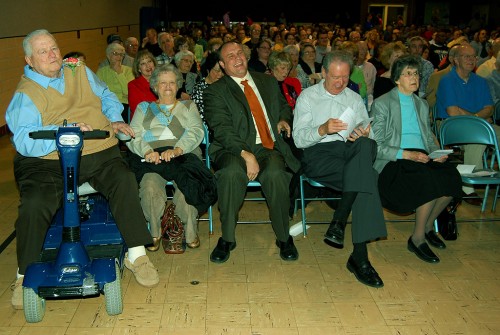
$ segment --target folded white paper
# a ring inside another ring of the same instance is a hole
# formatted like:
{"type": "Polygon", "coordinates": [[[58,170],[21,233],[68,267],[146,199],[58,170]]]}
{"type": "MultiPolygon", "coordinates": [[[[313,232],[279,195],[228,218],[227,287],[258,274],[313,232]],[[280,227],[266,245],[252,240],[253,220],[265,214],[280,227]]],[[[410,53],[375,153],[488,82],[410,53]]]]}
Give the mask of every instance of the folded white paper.
{"type": "MultiPolygon", "coordinates": [[[[300,221],[290,227],[289,232],[291,236],[297,236],[303,233],[303,230],[302,221],[300,221]]],[[[306,230],[310,228],[310,226],[308,225],[306,225],[306,230]]]]}
{"type": "Polygon", "coordinates": [[[472,173],[475,167],[475,165],[470,165],[460,164],[456,167],[457,169],[461,175],[465,174],[469,174],[472,173]]]}
{"type": "Polygon", "coordinates": [[[348,125],[348,128],[344,130],[338,132],[338,136],[339,135],[346,141],[349,136],[353,131],[355,129],[359,127],[365,128],[370,124],[373,119],[374,118],[371,118],[365,119],[357,123],[356,122],[357,117],[353,109],[349,107],[347,107],[347,108],[339,118],[339,120],[341,120],[348,125]]]}
{"type": "Polygon", "coordinates": [[[487,177],[495,175],[499,171],[494,171],[480,170],[482,171],[478,171],[470,173],[462,173],[461,175],[465,177],[487,177]]]}
{"type": "Polygon", "coordinates": [[[449,154],[453,153],[453,150],[451,149],[447,149],[443,150],[436,150],[429,154],[429,158],[431,159],[435,159],[449,154]]]}

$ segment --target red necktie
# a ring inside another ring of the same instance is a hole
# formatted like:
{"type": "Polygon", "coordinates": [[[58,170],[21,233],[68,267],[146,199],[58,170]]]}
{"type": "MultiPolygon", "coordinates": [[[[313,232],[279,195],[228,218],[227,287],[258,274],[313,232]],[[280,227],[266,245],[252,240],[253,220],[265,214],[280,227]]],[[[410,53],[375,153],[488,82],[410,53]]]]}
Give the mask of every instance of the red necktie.
{"type": "Polygon", "coordinates": [[[272,149],[274,148],[274,143],[268,126],[266,121],[262,107],[254,91],[248,84],[248,79],[240,82],[244,87],[244,93],[246,97],[248,102],[260,136],[262,144],[265,148],[272,149]]]}

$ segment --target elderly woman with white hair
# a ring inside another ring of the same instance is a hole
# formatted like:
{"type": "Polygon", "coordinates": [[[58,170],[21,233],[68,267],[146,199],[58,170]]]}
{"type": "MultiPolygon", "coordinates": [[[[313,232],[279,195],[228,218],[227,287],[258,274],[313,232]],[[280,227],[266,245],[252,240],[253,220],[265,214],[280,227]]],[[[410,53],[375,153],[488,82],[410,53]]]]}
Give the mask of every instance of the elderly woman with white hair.
{"type": "Polygon", "coordinates": [[[131,67],[122,64],[122,61],[125,55],[125,49],[120,43],[110,43],[106,49],[106,54],[109,64],[98,69],[96,73],[100,80],[106,83],[109,89],[116,94],[119,100],[124,105],[124,109],[122,116],[124,120],[128,120],[128,83],[135,78],[131,67]]]}
{"type": "MultiPolygon", "coordinates": [[[[192,248],[199,247],[198,227],[197,216],[212,205],[216,196],[215,181],[213,175],[201,160],[201,151],[199,146],[204,136],[204,128],[196,104],[190,100],[179,103],[176,94],[183,80],[181,73],[172,63],[155,68],[149,82],[151,88],[159,98],[152,102],[145,101],[138,104],[130,125],[134,131],[135,137],[126,144],[133,154],[129,162],[131,168],[135,174],[140,186],[139,193],[144,214],[150,225],[150,231],[153,238],[153,245],[148,247],[149,252],[159,250],[161,235],[161,224],[162,216],[165,211],[167,197],[165,186],[166,180],[173,180],[175,189],[173,201],[176,207],[175,213],[178,215],[185,227],[185,235],[187,247],[192,248]],[[189,175],[183,175],[190,167],[194,168],[204,179],[194,179],[189,175]],[[198,188],[199,183],[207,183],[205,188],[198,188]],[[144,163],[140,162],[143,157],[144,163]]],[[[184,251],[180,240],[171,245],[169,250],[165,249],[166,253],[180,253],[184,251]]]]}
{"type": "Polygon", "coordinates": [[[177,93],[177,98],[181,100],[190,100],[193,89],[195,85],[199,79],[199,74],[191,72],[191,69],[195,61],[195,55],[191,51],[187,50],[181,50],[176,53],[174,57],[175,64],[182,74],[183,82],[179,89],[177,93]]]}

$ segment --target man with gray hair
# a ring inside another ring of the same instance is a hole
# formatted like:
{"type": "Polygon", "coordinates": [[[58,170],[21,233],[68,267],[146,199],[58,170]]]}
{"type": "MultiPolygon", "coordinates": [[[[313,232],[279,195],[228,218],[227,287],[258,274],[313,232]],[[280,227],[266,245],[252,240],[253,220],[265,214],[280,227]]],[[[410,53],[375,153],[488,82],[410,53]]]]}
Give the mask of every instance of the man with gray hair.
{"type": "Polygon", "coordinates": [[[125,47],[126,53],[128,56],[132,58],[132,59],[136,57],[138,51],[139,45],[138,39],[135,37],[131,36],[126,39],[124,47],[125,47]]]}
{"type": "Polygon", "coordinates": [[[165,32],[161,32],[158,36],[159,45],[163,52],[158,56],[156,58],[158,65],[163,65],[172,63],[175,64],[174,61],[175,52],[174,49],[174,40],[173,36],[169,33],[165,32]]]}
{"type": "Polygon", "coordinates": [[[434,67],[432,63],[422,57],[424,46],[427,42],[425,39],[419,36],[413,36],[408,41],[408,49],[410,54],[416,56],[420,60],[421,68],[421,72],[419,75],[420,79],[420,83],[418,95],[421,97],[425,97],[425,91],[430,77],[434,71],[434,67]]]}
{"type": "Polygon", "coordinates": [[[301,162],[306,176],[330,188],[342,191],[342,196],[325,236],[325,243],[336,248],[343,248],[346,223],[352,208],[352,233],[353,251],[347,262],[347,268],[363,284],[378,288],[385,285],[371,264],[368,258],[367,243],[387,235],[386,226],[377,184],[378,174],[373,165],[377,152],[377,144],[373,139],[367,111],[361,96],[347,87],[351,71],[354,66],[352,54],[346,50],[335,50],[325,55],[321,73],[323,79],[317,84],[302,91],[298,98],[294,112],[293,129],[293,138],[297,148],[303,149],[301,162]],[[350,123],[343,122],[349,118],[350,123]],[[352,131],[347,131],[349,125],[352,131]]]}
{"type": "Polygon", "coordinates": [[[499,37],[494,40],[493,39],[492,45],[489,51],[491,55],[491,57],[487,60],[482,63],[477,69],[475,73],[484,78],[485,78],[489,75],[494,71],[496,70],[496,66],[495,64],[497,60],[497,56],[499,51],[500,51],[500,37],[499,37]]]}
{"type": "MultiPolygon", "coordinates": [[[[133,137],[135,132],[123,120],[121,114],[123,107],[114,93],[83,63],[64,63],[55,38],[45,28],[28,33],[23,42],[26,65],[21,79],[6,112],[7,125],[13,134],[13,140],[17,153],[14,159],[14,172],[20,193],[20,202],[16,227],[18,271],[11,302],[15,309],[23,309],[23,280],[26,269],[32,263],[38,261],[47,230],[62,202],[63,192],[63,178],[55,141],[45,141],[31,139],[29,133],[40,130],[57,130],[65,120],[84,131],[96,129],[106,130],[113,134],[120,132],[133,137]]],[[[141,208],[135,176],[128,168],[121,155],[115,135],[105,139],[86,142],[82,152],[79,182],[87,182],[108,199],[112,214],[128,248],[125,265],[134,275],[137,282],[144,287],[153,287],[159,283],[158,272],[146,254],[145,245],[153,243],[141,208]]]]}

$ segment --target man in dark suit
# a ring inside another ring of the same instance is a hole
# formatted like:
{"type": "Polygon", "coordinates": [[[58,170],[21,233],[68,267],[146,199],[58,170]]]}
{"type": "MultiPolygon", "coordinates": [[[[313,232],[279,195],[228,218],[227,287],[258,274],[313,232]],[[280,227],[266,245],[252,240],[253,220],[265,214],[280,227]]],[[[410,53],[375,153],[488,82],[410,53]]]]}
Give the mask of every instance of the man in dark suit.
{"type": "Polygon", "coordinates": [[[289,138],[291,130],[292,111],[280,91],[275,78],[262,73],[248,72],[247,61],[241,44],[232,41],[223,44],[219,50],[220,64],[226,75],[208,87],[204,93],[206,121],[213,132],[214,138],[209,149],[209,153],[214,162],[218,187],[218,201],[222,226],[222,236],[210,256],[211,262],[222,263],[228,260],[231,251],[236,247],[235,232],[239,211],[243,203],[249,180],[256,180],[260,182],[268,204],[272,226],[276,236],[276,244],[280,249],[281,258],[288,261],[298,259],[298,252],[289,233],[288,215],[289,211],[289,184],[292,175],[288,170],[296,172],[301,165],[280,135],[283,130],[289,138]],[[245,95],[252,90],[254,99],[245,95]]]}

